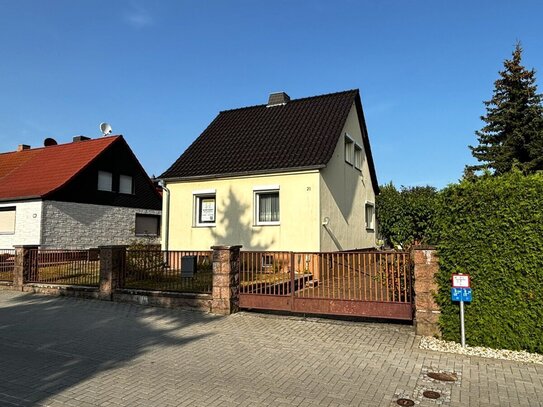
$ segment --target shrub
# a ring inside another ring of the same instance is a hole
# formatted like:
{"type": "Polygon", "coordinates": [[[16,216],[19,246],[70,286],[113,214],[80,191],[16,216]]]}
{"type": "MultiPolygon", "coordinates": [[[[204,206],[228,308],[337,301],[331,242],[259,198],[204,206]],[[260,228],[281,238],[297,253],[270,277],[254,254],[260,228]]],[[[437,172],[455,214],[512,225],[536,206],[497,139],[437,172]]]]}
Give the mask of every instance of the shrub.
{"type": "Polygon", "coordinates": [[[385,242],[389,246],[397,247],[399,245],[403,247],[409,246],[415,242],[422,243],[431,243],[431,230],[436,209],[437,197],[437,190],[431,186],[401,187],[399,191],[392,183],[380,187],[381,191],[376,200],[376,211],[379,235],[385,242]]]}
{"type": "Polygon", "coordinates": [[[465,305],[466,339],[467,344],[543,353],[543,174],[524,176],[518,171],[498,177],[485,176],[475,180],[465,180],[460,183],[445,188],[440,195],[440,208],[438,212],[440,270],[437,277],[439,285],[437,300],[442,310],[440,325],[444,339],[459,341],[459,305],[450,301],[451,274],[461,272],[470,274],[473,288],[473,302],[465,305]]]}

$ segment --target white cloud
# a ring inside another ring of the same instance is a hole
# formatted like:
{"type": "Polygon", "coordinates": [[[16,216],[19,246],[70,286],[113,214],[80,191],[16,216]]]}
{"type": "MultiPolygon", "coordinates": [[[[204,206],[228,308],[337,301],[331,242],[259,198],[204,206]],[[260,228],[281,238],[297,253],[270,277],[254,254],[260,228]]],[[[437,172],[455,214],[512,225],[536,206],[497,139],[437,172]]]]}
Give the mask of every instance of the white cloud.
{"type": "Polygon", "coordinates": [[[140,5],[132,5],[131,9],[124,14],[124,20],[130,25],[138,29],[153,25],[154,20],[150,12],[140,5]]]}

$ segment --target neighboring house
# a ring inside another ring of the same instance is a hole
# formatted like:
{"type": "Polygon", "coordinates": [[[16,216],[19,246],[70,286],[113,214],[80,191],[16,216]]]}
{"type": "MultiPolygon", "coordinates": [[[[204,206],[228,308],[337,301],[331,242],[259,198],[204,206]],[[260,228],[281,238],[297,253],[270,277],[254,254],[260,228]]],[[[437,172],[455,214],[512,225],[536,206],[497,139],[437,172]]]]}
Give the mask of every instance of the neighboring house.
{"type": "Polygon", "coordinates": [[[128,244],[141,237],[151,243],[160,243],[161,197],[122,136],[108,136],[95,139],[79,136],[70,143],[57,145],[53,139],[46,139],[45,147],[34,148],[21,144],[17,151],[0,154],[0,248],[10,248],[14,245],[39,245],[43,248],[85,248],[116,244],[128,244]]]}
{"type": "Polygon", "coordinates": [[[221,112],[204,131],[160,178],[166,187],[164,197],[163,247],[171,249],[207,250],[214,244],[243,245],[244,250],[310,251],[333,251],[376,247],[376,232],[374,204],[378,186],[358,89],[342,92],[293,100],[283,92],[270,95],[268,104],[225,111],[221,112]]]}

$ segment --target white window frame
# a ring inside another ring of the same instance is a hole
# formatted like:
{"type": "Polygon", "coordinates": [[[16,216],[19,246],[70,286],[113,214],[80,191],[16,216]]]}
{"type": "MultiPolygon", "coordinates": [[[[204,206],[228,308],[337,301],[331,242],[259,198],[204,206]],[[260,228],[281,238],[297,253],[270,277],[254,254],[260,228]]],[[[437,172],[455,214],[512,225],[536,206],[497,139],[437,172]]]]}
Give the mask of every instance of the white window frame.
{"type": "Polygon", "coordinates": [[[269,185],[265,186],[259,186],[253,188],[254,198],[254,209],[255,207],[254,216],[254,224],[258,226],[280,225],[281,214],[280,193],[280,189],[279,185],[269,185]],[[260,221],[259,217],[260,209],[260,195],[266,194],[270,194],[273,193],[277,193],[279,201],[279,221],[260,221]]]}
{"type": "Polygon", "coordinates": [[[134,184],[133,177],[129,175],[120,174],[122,175],[119,176],[119,193],[132,195],[133,193],[134,195],[134,184]],[[130,179],[130,192],[128,192],[122,191],[122,184],[123,177],[126,181],[126,179],[130,179]]]}
{"type": "Polygon", "coordinates": [[[355,143],[354,148],[354,167],[359,170],[361,170],[362,164],[362,152],[363,150],[361,146],[357,143],[355,143]]]}
{"type": "Polygon", "coordinates": [[[372,231],[375,230],[375,205],[373,202],[367,201],[365,203],[365,208],[364,206],[365,211],[364,213],[366,230],[372,231]],[[370,206],[372,208],[372,212],[371,219],[368,219],[368,215],[367,211],[370,206]]]}
{"type": "Polygon", "coordinates": [[[355,144],[353,139],[349,134],[345,133],[344,142],[344,154],[345,162],[351,165],[353,165],[354,155],[354,144],[355,144]]]}
{"type": "Polygon", "coordinates": [[[261,258],[261,263],[262,269],[268,269],[273,268],[274,264],[274,257],[272,254],[268,254],[264,253],[261,258]]]}
{"type": "Polygon", "coordinates": [[[98,175],[97,188],[99,191],[112,192],[113,192],[113,175],[111,172],[105,171],[98,171],[98,175]],[[100,180],[101,174],[104,176],[108,176],[109,178],[109,189],[100,186],[100,180]]]}
{"type": "Polygon", "coordinates": [[[201,190],[193,191],[193,198],[194,204],[193,225],[196,227],[215,227],[217,218],[217,208],[216,189],[208,189],[206,190],[201,190]],[[200,221],[201,199],[209,199],[213,197],[214,203],[214,221],[212,222],[206,221],[202,222],[200,221]]]}
{"type": "Polygon", "coordinates": [[[16,222],[17,210],[16,206],[9,206],[5,207],[0,207],[0,212],[13,212],[13,227],[8,230],[0,230],[0,235],[11,235],[15,234],[16,228],[16,222]]]}

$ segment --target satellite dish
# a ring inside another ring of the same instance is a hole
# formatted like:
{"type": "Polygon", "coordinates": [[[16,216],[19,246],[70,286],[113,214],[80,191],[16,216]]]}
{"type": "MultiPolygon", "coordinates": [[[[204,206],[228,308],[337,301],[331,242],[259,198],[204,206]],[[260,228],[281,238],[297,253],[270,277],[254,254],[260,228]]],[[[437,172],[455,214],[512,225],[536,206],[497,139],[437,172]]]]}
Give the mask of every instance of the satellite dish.
{"type": "Polygon", "coordinates": [[[103,137],[104,136],[108,135],[112,133],[112,130],[111,125],[105,122],[104,122],[100,124],[100,129],[102,133],[103,137]]]}
{"type": "Polygon", "coordinates": [[[55,139],[51,138],[46,138],[44,141],[44,145],[45,147],[57,145],[58,144],[55,139]]]}

